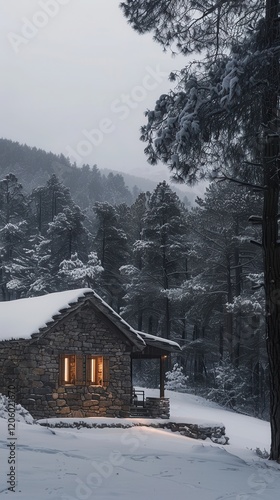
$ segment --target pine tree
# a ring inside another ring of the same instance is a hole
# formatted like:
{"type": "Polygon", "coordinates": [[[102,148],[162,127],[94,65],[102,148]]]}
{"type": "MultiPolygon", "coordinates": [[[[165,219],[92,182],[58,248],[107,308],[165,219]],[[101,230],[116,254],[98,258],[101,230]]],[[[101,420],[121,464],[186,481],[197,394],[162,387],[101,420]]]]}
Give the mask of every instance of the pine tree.
{"type": "Polygon", "coordinates": [[[122,203],[126,203],[130,205],[132,201],[132,196],[130,192],[125,184],[123,177],[119,174],[114,174],[110,172],[107,177],[104,187],[104,191],[103,198],[109,201],[113,206],[119,205],[122,203]]]}
{"type": "Polygon", "coordinates": [[[137,204],[139,209],[142,213],[140,238],[134,242],[134,264],[122,267],[122,273],[127,276],[126,294],[125,299],[128,304],[124,310],[125,315],[130,315],[133,311],[137,313],[138,319],[138,327],[142,326],[151,333],[158,333],[168,338],[171,336],[171,326],[175,321],[176,315],[172,315],[170,308],[169,290],[184,279],[186,262],[186,225],[184,208],[177,196],[165,182],[160,183],[148,199],[143,195],[139,197],[137,204]],[[141,318],[138,317],[141,310],[141,318]]]}
{"type": "Polygon", "coordinates": [[[33,212],[34,221],[34,225],[37,229],[39,233],[45,236],[48,230],[48,224],[54,220],[54,218],[66,208],[73,208],[74,203],[71,197],[69,189],[64,186],[54,173],[47,182],[46,186],[35,188],[32,192],[30,199],[31,208],[33,212]]]}
{"type": "MultiPolygon", "coordinates": [[[[234,185],[227,183],[217,184],[213,183],[206,189],[205,200],[198,199],[197,202],[200,208],[194,216],[192,227],[196,225],[198,214],[199,224],[199,230],[203,243],[207,250],[203,260],[205,270],[205,261],[207,264],[205,273],[207,277],[208,286],[212,291],[212,296],[220,299],[223,304],[224,322],[224,332],[231,361],[237,366],[239,365],[242,332],[245,328],[245,319],[242,315],[242,302],[250,300],[254,301],[251,282],[247,278],[248,273],[261,273],[260,251],[251,245],[250,240],[256,239],[260,236],[258,231],[249,226],[248,220],[251,213],[260,213],[259,204],[259,196],[242,190],[237,190],[234,185]],[[226,308],[225,304],[235,304],[234,313],[232,308],[226,308]]],[[[261,304],[258,310],[262,312],[261,304]]]]}
{"type": "Polygon", "coordinates": [[[67,260],[71,259],[72,254],[77,254],[77,257],[83,262],[87,261],[88,245],[88,234],[83,224],[84,216],[79,207],[74,205],[73,208],[66,208],[55,216],[52,222],[49,223],[46,237],[42,237],[37,249],[37,256],[40,272],[35,281],[36,285],[32,285],[32,289],[38,291],[40,295],[43,290],[54,291],[67,288],[67,283],[64,283],[62,277],[59,273],[61,262],[67,260]]]}
{"type": "MultiPolygon", "coordinates": [[[[255,366],[259,363],[266,366],[264,324],[263,318],[264,310],[263,288],[253,289],[262,278],[261,273],[262,268],[261,253],[258,247],[251,245],[250,240],[259,236],[259,229],[250,228],[248,220],[250,213],[259,211],[259,196],[251,194],[243,190],[237,190],[233,183],[213,183],[206,189],[205,200],[197,199],[198,206],[188,213],[189,239],[189,264],[190,274],[185,282],[179,288],[172,291],[172,304],[182,302],[187,312],[187,334],[184,338],[184,364],[195,382],[211,383],[211,374],[209,370],[214,362],[218,362],[225,357],[229,359],[234,368],[245,365],[253,372],[255,366]]],[[[252,377],[246,381],[250,388],[252,377]]]]}
{"type": "Polygon", "coordinates": [[[101,275],[104,270],[95,252],[91,252],[86,263],[82,262],[78,257],[77,253],[71,255],[71,258],[63,260],[60,264],[58,274],[62,281],[65,289],[85,288],[92,287],[95,291],[99,291],[101,275]]]}
{"type": "Polygon", "coordinates": [[[23,188],[14,174],[8,174],[5,178],[0,181],[0,221],[2,226],[6,224],[16,222],[22,219],[27,214],[28,208],[26,197],[23,191],[23,188]]]}
{"type": "Polygon", "coordinates": [[[9,300],[13,298],[18,298],[25,288],[24,284],[20,278],[20,274],[24,268],[25,253],[24,248],[24,242],[27,237],[29,228],[28,226],[29,212],[27,198],[24,193],[21,185],[13,174],[9,174],[4,179],[0,181],[0,283],[2,300],[9,300]]]}
{"type": "Polygon", "coordinates": [[[52,275],[52,269],[50,265],[51,255],[51,251],[50,240],[39,234],[36,234],[30,238],[31,247],[30,252],[30,257],[32,264],[32,269],[27,280],[28,287],[27,292],[27,296],[36,296],[58,291],[57,275],[52,275]]]}
{"type": "Polygon", "coordinates": [[[166,378],[165,389],[169,390],[180,391],[182,392],[187,390],[187,382],[188,378],[183,372],[183,367],[178,365],[176,362],[173,366],[172,371],[170,371],[166,372],[166,378]]]}
{"type": "Polygon", "coordinates": [[[102,277],[103,294],[109,304],[119,312],[121,305],[121,301],[123,294],[123,290],[122,281],[120,273],[120,267],[126,263],[128,259],[128,255],[127,236],[124,230],[117,207],[114,207],[106,202],[96,202],[93,208],[96,214],[98,227],[95,242],[95,248],[99,259],[104,270],[102,277]]]}
{"type": "Polygon", "coordinates": [[[142,237],[142,233],[144,224],[144,217],[147,209],[150,193],[140,193],[130,209],[130,222],[128,234],[128,242],[130,246],[134,250],[130,256],[130,263],[123,266],[119,269],[122,275],[124,289],[126,290],[126,297],[122,308],[122,312],[127,319],[135,324],[140,332],[143,328],[143,316],[149,303],[148,293],[143,294],[143,284],[139,278],[139,273],[141,272],[143,264],[143,258],[141,252],[137,252],[134,246],[135,241],[140,241],[142,237]]]}

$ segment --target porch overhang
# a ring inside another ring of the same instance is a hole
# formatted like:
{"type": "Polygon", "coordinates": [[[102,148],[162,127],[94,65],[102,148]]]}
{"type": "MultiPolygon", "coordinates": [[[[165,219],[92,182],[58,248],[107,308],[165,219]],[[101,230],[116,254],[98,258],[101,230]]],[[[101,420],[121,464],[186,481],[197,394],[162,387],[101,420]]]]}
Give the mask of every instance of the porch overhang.
{"type": "Polygon", "coordinates": [[[131,361],[134,359],[160,359],[160,398],[164,398],[164,382],[166,367],[166,361],[168,356],[172,353],[180,353],[182,350],[180,346],[175,342],[170,340],[144,333],[138,332],[142,337],[146,344],[146,347],[142,351],[132,352],[131,355],[131,361]]]}
{"type": "Polygon", "coordinates": [[[141,336],[147,346],[141,351],[143,355],[154,352],[162,355],[172,353],[179,353],[183,350],[178,343],[165,338],[152,335],[138,331],[136,332],[141,336]]]}

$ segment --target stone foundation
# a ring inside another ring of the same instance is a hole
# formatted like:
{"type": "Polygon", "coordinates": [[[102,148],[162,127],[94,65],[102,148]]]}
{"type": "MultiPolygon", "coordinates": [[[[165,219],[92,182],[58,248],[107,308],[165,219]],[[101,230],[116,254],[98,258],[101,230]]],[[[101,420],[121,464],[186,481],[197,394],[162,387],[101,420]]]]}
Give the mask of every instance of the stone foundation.
{"type": "Polygon", "coordinates": [[[147,397],[146,400],[145,407],[150,418],[159,418],[168,419],[170,416],[170,402],[168,398],[159,398],[147,397]]]}

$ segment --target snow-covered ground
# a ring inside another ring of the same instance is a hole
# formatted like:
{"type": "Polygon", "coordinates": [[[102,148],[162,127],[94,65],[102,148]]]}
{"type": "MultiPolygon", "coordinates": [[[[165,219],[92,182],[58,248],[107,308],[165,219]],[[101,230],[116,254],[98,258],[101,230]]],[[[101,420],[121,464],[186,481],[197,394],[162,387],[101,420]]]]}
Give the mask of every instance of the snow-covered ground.
{"type": "MultiPolygon", "coordinates": [[[[223,422],[231,443],[226,446],[217,445],[209,441],[194,440],[168,431],[142,427],[134,427],[127,429],[57,429],[50,429],[36,425],[30,425],[22,421],[17,422],[16,459],[15,470],[17,482],[15,493],[8,490],[7,476],[12,465],[7,462],[13,458],[12,447],[6,446],[14,441],[8,439],[8,421],[5,417],[5,412],[0,413],[0,452],[1,474],[0,492],[2,497],[26,500],[74,500],[108,500],[112,499],[129,500],[171,500],[175,499],[198,500],[275,500],[279,498],[280,484],[280,466],[256,455],[255,448],[269,449],[270,432],[268,423],[227,411],[194,395],[166,392],[171,401],[171,420],[204,423],[223,422]]],[[[146,394],[158,396],[158,391],[146,390],[146,394]]]]}

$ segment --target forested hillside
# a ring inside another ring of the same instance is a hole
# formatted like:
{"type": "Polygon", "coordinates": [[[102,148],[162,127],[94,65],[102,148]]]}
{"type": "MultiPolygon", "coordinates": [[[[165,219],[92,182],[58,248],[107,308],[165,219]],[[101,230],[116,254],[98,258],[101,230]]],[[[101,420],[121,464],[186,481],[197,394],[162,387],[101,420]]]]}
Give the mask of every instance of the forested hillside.
{"type": "Polygon", "coordinates": [[[73,200],[82,208],[87,208],[97,201],[107,201],[114,204],[124,202],[130,205],[139,191],[136,186],[131,192],[126,186],[123,178],[120,174],[108,173],[108,175],[103,175],[96,165],[91,166],[85,165],[81,168],[76,167],[63,155],[58,156],[50,152],[46,152],[42,150],[5,139],[0,139],[0,178],[4,178],[8,174],[12,173],[16,176],[26,192],[30,193],[35,188],[45,185],[49,179],[54,173],[64,185],[70,189],[73,200]]]}
{"type": "MultiPolygon", "coordinates": [[[[264,306],[260,248],[249,241],[259,239],[259,226],[253,226],[247,221],[252,213],[258,215],[260,211],[259,194],[249,192],[228,182],[210,184],[203,199],[197,199],[196,208],[188,209],[164,180],[152,192],[140,193],[134,202],[121,177],[112,175],[102,176],[96,167],[85,167],[81,170],[71,166],[65,158],[2,141],[1,155],[0,208],[0,300],[9,300],[73,288],[92,287],[118,312],[137,329],[179,341],[183,347],[183,353],[177,360],[188,377],[189,386],[231,407],[260,416],[267,416],[267,362],[265,350],[264,306]],[[21,172],[25,188],[17,177],[21,172]]],[[[145,374],[149,368],[143,362],[138,371],[139,381],[145,383],[145,374]]],[[[158,383],[155,369],[154,384],[158,383]]]]}

